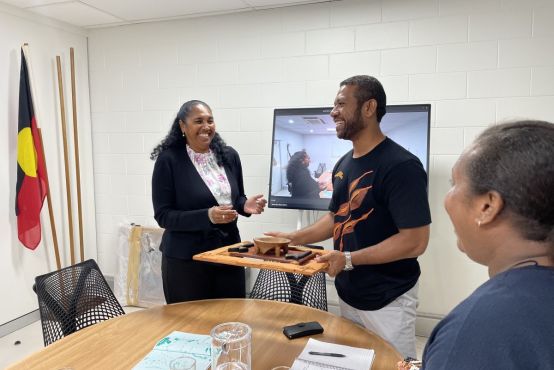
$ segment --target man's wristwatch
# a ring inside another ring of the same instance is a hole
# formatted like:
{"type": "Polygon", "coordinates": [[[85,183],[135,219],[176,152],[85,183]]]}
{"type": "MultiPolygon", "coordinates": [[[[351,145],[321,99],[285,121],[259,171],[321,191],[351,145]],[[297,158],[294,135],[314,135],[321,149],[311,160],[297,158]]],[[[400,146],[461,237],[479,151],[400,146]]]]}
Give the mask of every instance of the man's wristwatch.
{"type": "Polygon", "coordinates": [[[353,269],[354,267],[352,264],[351,252],[347,251],[345,253],[344,251],[345,261],[345,265],[343,269],[343,271],[349,271],[353,269]]]}

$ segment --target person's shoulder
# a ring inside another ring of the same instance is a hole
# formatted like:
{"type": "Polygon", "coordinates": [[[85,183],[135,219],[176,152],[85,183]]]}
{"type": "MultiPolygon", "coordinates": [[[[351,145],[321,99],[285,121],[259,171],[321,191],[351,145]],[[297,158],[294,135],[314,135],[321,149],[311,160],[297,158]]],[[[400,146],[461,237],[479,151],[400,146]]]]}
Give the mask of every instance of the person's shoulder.
{"type": "Polygon", "coordinates": [[[158,155],[157,160],[159,162],[163,162],[170,161],[178,157],[178,153],[181,152],[177,149],[179,148],[171,147],[164,150],[158,155]]]}
{"type": "Polygon", "coordinates": [[[225,146],[223,150],[224,155],[229,164],[240,165],[240,156],[237,150],[230,146],[225,146]]]}
{"type": "Polygon", "coordinates": [[[407,162],[411,162],[420,163],[419,158],[402,146],[391,139],[387,137],[383,143],[382,152],[387,155],[383,156],[393,164],[399,164],[407,162]]]}
{"type": "Polygon", "coordinates": [[[350,158],[351,160],[353,153],[353,149],[350,150],[342,156],[339,159],[336,163],[334,169],[335,171],[341,165],[347,163],[350,158]]]}
{"type": "Polygon", "coordinates": [[[454,317],[464,316],[466,323],[466,327],[473,327],[477,329],[482,325],[486,325],[489,327],[498,326],[502,327],[508,318],[513,318],[521,313],[521,309],[526,306],[534,304],[533,299],[522,299],[525,288],[518,284],[506,283],[504,280],[507,276],[500,276],[489,280],[476,289],[474,292],[451,312],[454,317]],[[468,322],[470,322],[471,326],[467,326],[468,322]]]}
{"type": "Polygon", "coordinates": [[[224,151],[225,149],[225,153],[231,157],[239,157],[239,155],[238,151],[231,146],[226,145],[224,151]]]}
{"type": "Polygon", "coordinates": [[[470,345],[472,339],[479,335],[491,337],[491,328],[495,327],[498,320],[504,322],[504,319],[497,309],[491,308],[492,301],[487,291],[480,291],[480,287],[459,304],[439,322],[431,334],[429,342],[429,353],[440,353],[444,351],[451,352],[470,345]]]}
{"type": "Polygon", "coordinates": [[[511,271],[492,278],[483,284],[448,314],[433,330],[424,354],[424,360],[430,368],[457,368],[461,369],[486,368],[504,368],[505,361],[509,361],[513,368],[522,368],[512,363],[516,358],[510,358],[510,354],[520,348],[527,346],[534,349],[528,352],[524,352],[516,359],[519,364],[531,363],[537,359],[552,358],[551,351],[552,342],[550,329],[552,325],[551,307],[548,295],[554,296],[552,293],[541,295],[527,295],[525,285],[513,281],[514,275],[524,275],[519,271],[515,272],[511,271]],[[488,346],[494,343],[502,343],[502,346],[488,346]],[[473,363],[471,368],[467,363],[469,357],[473,363]],[[526,357],[527,353],[532,354],[530,358],[526,357]]]}

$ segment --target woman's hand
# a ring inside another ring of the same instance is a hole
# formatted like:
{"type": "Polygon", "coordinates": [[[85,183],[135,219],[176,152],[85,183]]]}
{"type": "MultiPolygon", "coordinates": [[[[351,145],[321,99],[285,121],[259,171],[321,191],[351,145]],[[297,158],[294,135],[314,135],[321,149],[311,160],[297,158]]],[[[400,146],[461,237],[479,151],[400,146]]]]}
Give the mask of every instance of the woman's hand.
{"type": "Polygon", "coordinates": [[[214,206],[208,210],[208,214],[210,221],[214,224],[224,224],[234,222],[238,216],[238,213],[232,207],[232,205],[223,205],[219,206],[214,206]]]}
{"type": "Polygon", "coordinates": [[[259,214],[263,212],[265,207],[267,203],[267,200],[263,198],[263,194],[259,194],[249,198],[248,198],[244,205],[244,211],[245,213],[254,214],[259,214]]]}
{"type": "Polygon", "coordinates": [[[422,362],[418,360],[412,360],[411,358],[407,358],[402,361],[397,362],[397,370],[419,370],[422,364],[422,362]]]}

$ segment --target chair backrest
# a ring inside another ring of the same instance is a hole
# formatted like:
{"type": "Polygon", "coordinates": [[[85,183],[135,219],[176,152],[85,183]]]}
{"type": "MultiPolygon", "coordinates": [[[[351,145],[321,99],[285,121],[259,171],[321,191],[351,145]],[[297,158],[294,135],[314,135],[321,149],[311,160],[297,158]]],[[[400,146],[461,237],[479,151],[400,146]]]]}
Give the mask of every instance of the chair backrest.
{"type": "Polygon", "coordinates": [[[312,276],[308,276],[271,270],[261,269],[251,291],[250,298],[273,300],[300,304],[326,311],[328,310],[327,303],[326,282],[325,273],[318,273],[312,276]]]}
{"type": "Polygon", "coordinates": [[[67,335],[101,321],[124,314],[123,310],[107,283],[96,262],[92,259],[52,272],[35,277],[35,288],[37,294],[45,346],[46,346],[67,335]]]}

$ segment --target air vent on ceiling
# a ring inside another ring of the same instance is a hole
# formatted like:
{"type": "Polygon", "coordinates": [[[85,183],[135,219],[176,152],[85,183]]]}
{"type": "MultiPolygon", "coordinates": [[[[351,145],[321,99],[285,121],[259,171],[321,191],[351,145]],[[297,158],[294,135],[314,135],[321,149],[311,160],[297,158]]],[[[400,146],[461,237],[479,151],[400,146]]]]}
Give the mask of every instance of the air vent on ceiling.
{"type": "Polygon", "coordinates": [[[320,118],[318,117],[310,117],[307,116],[303,117],[303,121],[304,120],[306,124],[315,125],[327,124],[326,123],[326,122],[320,118]]]}

